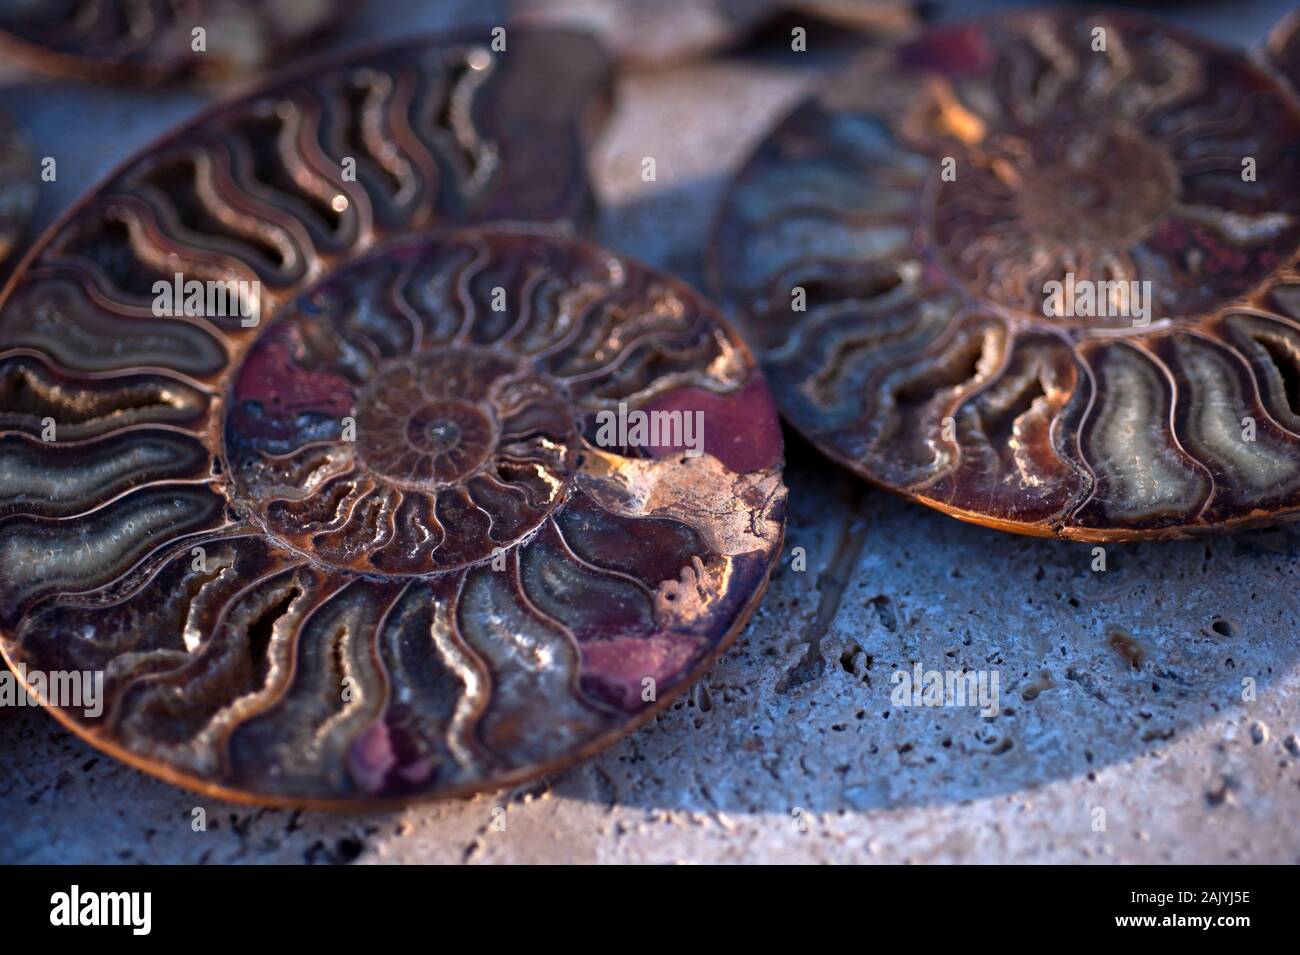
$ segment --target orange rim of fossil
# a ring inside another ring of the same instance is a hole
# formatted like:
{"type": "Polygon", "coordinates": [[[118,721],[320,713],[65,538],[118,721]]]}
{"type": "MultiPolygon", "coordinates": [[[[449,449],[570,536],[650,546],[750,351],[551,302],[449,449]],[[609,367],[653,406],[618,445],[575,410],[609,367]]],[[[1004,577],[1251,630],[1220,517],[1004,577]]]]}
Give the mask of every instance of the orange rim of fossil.
{"type": "MultiPolygon", "coordinates": [[[[711,279],[757,349],[785,418],[826,455],[875,483],[961,519],[1026,534],[1098,541],[1181,536],[1293,519],[1300,510],[1300,157],[1300,102],[1270,70],[1188,34],[1120,13],[1026,12],[938,27],[886,50],[871,51],[790,112],[760,144],[731,186],[716,220],[710,254],[711,279]]],[[[1271,44],[1272,67],[1285,73],[1294,36],[1280,27],[1271,44]]]]}

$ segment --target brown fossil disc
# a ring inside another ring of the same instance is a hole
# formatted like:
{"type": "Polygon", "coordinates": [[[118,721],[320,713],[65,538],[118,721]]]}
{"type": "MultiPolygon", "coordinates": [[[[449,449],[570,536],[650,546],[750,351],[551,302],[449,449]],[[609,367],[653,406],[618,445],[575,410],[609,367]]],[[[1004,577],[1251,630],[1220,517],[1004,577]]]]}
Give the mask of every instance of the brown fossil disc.
{"type": "Polygon", "coordinates": [[[493,54],[485,36],[415,41],[310,70],[215,109],[125,164],[49,230],[26,256],[0,298],[0,648],[40,698],[50,701],[42,675],[69,671],[102,673],[105,711],[52,706],[52,712],[91,742],[159,776],[213,793],[284,803],[342,804],[464,792],[560,765],[641,720],[654,705],[626,697],[632,677],[659,678],[658,701],[719,649],[752,607],[780,532],[780,482],[773,462],[747,467],[772,435],[748,355],[673,282],[654,282],[641,268],[571,247],[559,238],[452,240],[422,246],[403,263],[414,271],[371,296],[363,292],[396,257],[347,271],[380,240],[416,229],[515,219],[545,224],[558,235],[588,221],[593,208],[584,150],[608,106],[609,64],[586,36],[511,29],[509,52],[493,54]],[[560,413],[625,395],[648,406],[697,401],[720,424],[709,434],[748,443],[712,449],[682,466],[603,450],[584,455],[579,420],[560,413]],[[288,486],[299,456],[335,446],[320,463],[328,470],[343,451],[374,486],[363,499],[345,499],[337,525],[306,532],[340,487],[288,486]],[[320,300],[299,296],[328,273],[340,278],[321,293],[338,299],[337,325],[305,316],[320,300]],[[343,446],[320,418],[352,401],[356,441],[343,446]],[[737,387],[769,429],[728,422],[737,387]],[[506,571],[485,577],[484,535],[506,550],[506,571]],[[420,376],[399,429],[395,418],[402,372],[420,376]],[[484,280],[511,293],[504,313],[482,307],[484,280]],[[353,392],[318,388],[373,364],[353,392]],[[456,394],[437,394],[436,374],[461,376],[456,394]],[[705,490],[729,479],[734,499],[717,502],[705,490]],[[516,351],[492,339],[512,317],[516,351]],[[740,511],[763,490],[766,510],[740,511]],[[655,577],[674,558],[673,580],[655,577]]]}
{"type": "Polygon", "coordinates": [[[222,80],[275,64],[286,53],[330,28],[356,5],[357,0],[187,0],[183,3],[155,0],[22,0],[0,4],[0,53],[35,70],[56,75],[110,81],[156,83],[187,77],[222,80]]]}
{"type": "Polygon", "coordinates": [[[0,378],[0,649],[23,676],[70,672],[104,673],[103,713],[52,706],[59,719],[96,745],[162,778],[222,796],[274,803],[336,806],[468,793],[552,771],[617,739],[685,688],[735,638],[762,594],[782,541],[784,500],[778,415],[749,351],[709,305],[682,283],[553,231],[485,228],[415,235],[340,267],[244,336],[196,316],[150,321],[62,279],[60,304],[82,334],[73,348],[19,342],[7,331],[0,378]],[[58,440],[42,442],[42,425],[53,418],[58,440]]]}
{"type": "Polygon", "coordinates": [[[1094,540],[1171,536],[1295,517],[1300,506],[1300,110],[1288,88],[1240,55],[1139,19],[1107,13],[1033,12],[933,29],[905,44],[871,54],[792,111],[764,141],[734,182],[719,216],[712,253],[715,279],[748,328],[786,417],[828,455],[875,482],[964,519],[1025,533],[1094,540]]]}
{"type": "Polygon", "coordinates": [[[26,144],[21,138],[9,117],[0,112],[0,267],[14,253],[36,206],[37,196],[37,174],[35,162],[26,144]]]}

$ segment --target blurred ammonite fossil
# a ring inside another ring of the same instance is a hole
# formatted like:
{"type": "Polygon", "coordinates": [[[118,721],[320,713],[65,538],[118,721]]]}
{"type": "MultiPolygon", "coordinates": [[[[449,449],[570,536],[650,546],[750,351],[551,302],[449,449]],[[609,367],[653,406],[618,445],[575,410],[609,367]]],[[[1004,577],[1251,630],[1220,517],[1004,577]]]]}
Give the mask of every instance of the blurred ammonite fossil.
{"type": "Polygon", "coordinates": [[[739,174],[720,214],[713,251],[715,276],[756,343],[788,419],[831,457],[871,480],[964,519],[1020,532],[1095,540],[1183,534],[1297,516],[1300,498],[1300,106],[1287,86],[1248,59],[1184,34],[1111,13],[1051,12],[940,27],[891,50],[872,53],[785,117],[739,174]]]}
{"type": "Polygon", "coordinates": [[[228,79],[275,63],[278,57],[327,30],[357,4],[357,0],[0,0],[0,54],[41,72],[86,79],[147,83],[157,83],[180,78],[228,79]]]}

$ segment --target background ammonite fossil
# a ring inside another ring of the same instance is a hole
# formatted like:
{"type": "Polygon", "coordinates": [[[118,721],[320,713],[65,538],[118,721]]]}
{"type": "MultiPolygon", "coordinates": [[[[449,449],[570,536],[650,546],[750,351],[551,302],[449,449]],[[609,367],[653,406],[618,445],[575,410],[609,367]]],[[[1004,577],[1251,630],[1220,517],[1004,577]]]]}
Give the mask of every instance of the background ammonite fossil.
{"type": "Polygon", "coordinates": [[[784,412],[820,449],[865,477],[959,517],[1019,532],[1098,540],[1188,533],[1296,516],[1300,492],[1300,110],[1287,87],[1243,57],[1178,32],[1112,13],[1026,13],[934,29],[901,46],[868,55],[783,119],[739,174],[720,214],[713,251],[714,276],[752,334],[784,412]],[[1064,291],[1047,310],[1053,281],[1064,291]]]}
{"type": "Polygon", "coordinates": [[[87,335],[103,360],[68,368],[59,353],[5,344],[0,542],[0,646],[17,672],[103,671],[106,706],[96,720],[68,706],[55,713],[91,742],[161,777],[220,795],[284,803],[329,805],[469,792],[552,770],[618,737],[664,704],[727,647],[756,605],[781,547],[784,508],[779,420],[746,346],[684,284],[554,232],[486,229],[419,235],[344,265],[243,339],[188,316],[151,328],[151,353],[119,346],[111,326],[87,335]],[[631,420],[636,413],[701,414],[702,447],[680,431],[634,447],[602,441],[602,410],[631,420]],[[48,418],[57,420],[59,441],[39,440],[48,418]]]}
{"type": "Polygon", "coordinates": [[[78,78],[151,83],[192,76],[213,79],[230,78],[274,63],[276,58],[330,28],[357,4],[355,0],[76,0],[6,0],[0,4],[0,53],[39,71],[78,78]],[[202,49],[196,49],[195,29],[203,29],[202,49]]]}

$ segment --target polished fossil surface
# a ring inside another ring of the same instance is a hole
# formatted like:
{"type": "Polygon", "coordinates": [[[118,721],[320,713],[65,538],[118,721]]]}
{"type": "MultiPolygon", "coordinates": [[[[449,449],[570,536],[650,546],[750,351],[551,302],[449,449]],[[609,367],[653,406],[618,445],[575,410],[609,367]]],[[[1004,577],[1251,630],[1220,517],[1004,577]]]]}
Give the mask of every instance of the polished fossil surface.
{"type": "Polygon", "coordinates": [[[479,33],[416,41],[293,75],[206,114],[128,162],[46,233],[23,262],[0,306],[0,647],[18,672],[102,671],[108,704],[100,717],[52,701],[55,714],[93,742],[139,768],[207,792],[286,804],[339,805],[465,792],[541,773],[613,740],[663,705],[733,638],[763,589],[782,534],[781,436],[767,391],[745,347],[686,286],[569,238],[594,211],[584,152],[607,109],[609,66],[591,41],[574,33],[514,29],[509,55],[495,55],[479,33]],[[633,446],[599,441],[590,416],[620,409],[705,417],[697,455],[664,440],[633,446]],[[430,229],[503,221],[532,223],[521,231],[451,232],[365,257],[383,242],[430,229]],[[220,307],[187,298],[190,284],[233,290],[220,307]]]}
{"type": "Polygon", "coordinates": [[[105,673],[103,713],[56,706],[59,717],[98,746],[166,779],[228,797],[294,804],[341,805],[471,792],[548,772],[613,741],[680,693],[737,635],[765,587],[782,540],[781,436],[774,406],[745,346],[688,287],[627,260],[546,230],[478,229],[417,236],[342,266],[252,332],[216,329],[199,316],[179,316],[155,331],[155,351],[87,365],[28,348],[12,348],[5,368],[4,477],[0,492],[0,648],[20,671],[105,673]],[[687,447],[679,430],[640,446],[607,425],[601,413],[700,415],[699,441],[687,447]],[[37,435],[53,417],[62,439],[44,444],[37,435]]]}
{"type": "Polygon", "coordinates": [[[938,27],[905,44],[868,54],[781,120],[738,176],[721,211],[712,252],[716,282],[754,339],[786,417],[826,454],[874,481],[959,517],[1014,531],[1095,540],[1186,534],[1293,517],[1300,507],[1300,282],[1295,269],[1300,232],[1300,104],[1285,84],[1247,59],[1187,34],[1111,13],[1032,12],[938,27]]]}

